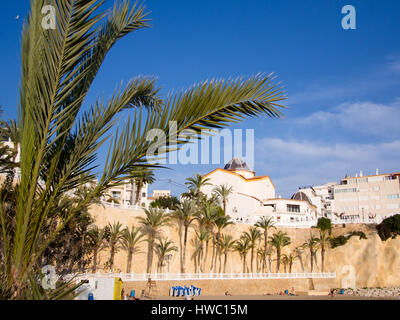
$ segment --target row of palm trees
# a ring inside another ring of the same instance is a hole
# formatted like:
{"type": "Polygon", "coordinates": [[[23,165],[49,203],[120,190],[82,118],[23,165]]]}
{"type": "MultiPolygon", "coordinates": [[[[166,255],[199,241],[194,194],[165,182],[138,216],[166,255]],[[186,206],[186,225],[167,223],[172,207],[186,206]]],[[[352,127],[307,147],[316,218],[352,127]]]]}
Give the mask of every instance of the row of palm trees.
{"type": "MultiPolygon", "coordinates": [[[[145,211],[145,215],[137,218],[140,226],[122,229],[122,225],[118,223],[108,226],[110,234],[107,242],[110,249],[110,256],[108,267],[113,268],[115,254],[120,246],[128,253],[127,266],[127,272],[131,271],[132,256],[139,251],[138,246],[144,239],[147,243],[147,263],[146,272],[151,273],[155,253],[158,257],[157,271],[161,272],[163,268],[163,263],[168,252],[179,250],[170,239],[162,239],[162,228],[175,225],[178,231],[179,245],[180,273],[186,273],[187,253],[188,241],[193,248],[191,256],[194,266],[195,272],[226,272],[228,255],[232,252],[237,252],[241,256],[243,267],[243,272],[272,272],[272,262],[276,260],[276,272],[280,272],[281,262],[284,266],[284,270],[291,272],[294,261],[299,260],[303,271],[304,267],[302,253],[307,249],[310,254],[310,269],[312,273],[317,260],[316,251],[321,248],[321,267],[324,272],[324,261],[326,248],[329,240],[331,227],[329,219],[321,218],[317,226],[320,232],[320,237],[315,237],[310,231],[310,238],[300,246],[295,248],[292,252],[282,253],[283,249],[291,244],[291,238],[284,232],[278,231],[269,237],[270,230],[276,228],[271,217],[263,217],[246,231],[237,240],[224,232],[227,227],[234,224],[226,213],[226,206],[229,196],[233,191],[232,187],[222,185],[214,187],[212,194],[208,199],[200,189],[210,184],[209,179],[197,174],[187,179],[188,192],[182,195],[183,201],[170,213],[166,213],[162,208],[152,207],[145,211]],[[194,237],[189,240],[189,227],[194,229],[194,237]],[[247,260],[250,252],[250,269],[247,265],[247,260]],[[209,259],[210,243],[212,250],[211,259],[209,259]],[[271,259],[274,251],[276,252],[276,259],[271,259]]],[[[96,270],[97,264],[97,251],[94,250],[93,269],[96,270]]],[[[101,232],[95,228],[91,231],[100,236],[101,232]]]]}

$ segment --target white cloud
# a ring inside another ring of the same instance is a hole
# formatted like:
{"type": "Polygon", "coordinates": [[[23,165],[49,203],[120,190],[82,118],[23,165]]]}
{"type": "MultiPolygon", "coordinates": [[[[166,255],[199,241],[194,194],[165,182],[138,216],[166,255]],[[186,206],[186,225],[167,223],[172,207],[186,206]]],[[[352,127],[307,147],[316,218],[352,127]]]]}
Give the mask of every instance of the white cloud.
{"type": "Polygon", "coordinates": [[[317,184],[321,184],[332,181],[338,181],[348,173],[353,175],[361,170],[366,174],[374,174],[376,168],[388,172],[400,170],[400,140],[396,140],[388,142],[373,144],[338,143],[334,144],[326,143],[317,143],[307,140],[303,141],[295,140],[286,140],[279,138],[264,138],[256,141],[256,166],[257,174],[269,174],[276,186],[277,192],[285,196],[288,196],[296,191],[299,186],[317,184]]]}
{"type": "Polygon", "coordinates": [[[325,128],[330,127],[333,132],[340,130],[344,130],[348,132],[356,132],[369,135],[382,136],[384,137],[389,136],[393,137],[400,135],[400,127],[397,120],[400,119],[400,100],[396,99],[393,103],[387,105],[370,102],[359,102],[351,103],[347,102],[339,105],[331,111],[317,111],[305,117],[293,119],[294,123],[301,126],[312,126],[316,127],[321,126],[325,128]]]}

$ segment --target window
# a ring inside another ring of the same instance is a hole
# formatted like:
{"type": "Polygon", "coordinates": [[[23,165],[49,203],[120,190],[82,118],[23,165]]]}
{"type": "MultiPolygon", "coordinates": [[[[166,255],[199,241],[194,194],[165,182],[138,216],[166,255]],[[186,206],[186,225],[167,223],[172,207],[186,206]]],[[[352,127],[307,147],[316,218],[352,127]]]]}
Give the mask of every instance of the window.
{"type": "Polygon", "coordinates": [[[142,197],[146,197],[146,192],[142,192],[142,197]]]}
{"type": "Polygon", "coordinates": [[[399,198],[399,194],[388,194],[387,197],[387,199],[398,199],[399,198]]]}
{"type": "Polygon", "coordinates": [[[334,191],[336,194],[339,193],[356,192],[357,192],[357,188],[347,188],[343,189],[335,189],[334,191]]]}
{"type": "Polygon", "coordinates": [[[368,196],[360,196],[359,199],[361,201],[367,201],[368,200],[368,196]]]}
{"type": "Polygon", "coordinates": [[[119,191],[112,191],[112,196],[113,198],[117,198],[117,199],[121,197],[121,192],[119,191]]]}
{"type": "Polygon", "coordinates": [[[381,205],[376,205],[376,209],[381,209],[381,205]]]}
{"type": "Polygon", "coordinates": [[[300,212],[300,206],[298,205],[292,205],[288,204],[287,207],[287,212],[300,212]]]}
{"type": "Polygon", "coordinates": [[[399,204],[397,203],[393,203],[395,204],[389,204],[387,205],[387,209],[398,209],[399,208],[399,204]]]}

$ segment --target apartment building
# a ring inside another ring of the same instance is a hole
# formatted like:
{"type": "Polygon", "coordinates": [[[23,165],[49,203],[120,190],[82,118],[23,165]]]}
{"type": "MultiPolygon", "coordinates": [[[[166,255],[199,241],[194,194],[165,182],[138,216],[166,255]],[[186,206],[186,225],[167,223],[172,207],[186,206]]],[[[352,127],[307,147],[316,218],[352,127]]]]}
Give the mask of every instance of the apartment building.
{"type": "Polygon", "coordinates": [[[381,174],[377,170],[374,175],[363,176],[362,172],[352,177],[348,175],[337,183],[328,183],[324,185],[300,188],[296,194],[300,192],[306,195],[311,203],[317,207],[318,212],[322,216],[330,218],[333,222],[340,223],[380,223],[383,219],[396,214],[400,214],[400,172],[381,174]]]}
{"type": "Polygon", "coordinates": [[[385,174],[379,174],[378,172],[374,175],[363,176],[362,172],[354,177],[347,176],[340,181],[340,183],[334,186],[334,196],[336,217],[337,215],[342,219],[358,219],[365,220],[377,218],[382,219],[386,218],[395,214],[400,214],[400,172],[385,174]]]}
{"type": "Polygon", "coordinates": [[[144,184],[142,188],[138,191],[135,183],[130,180],[125,180],[123,185],[116,186],[109,188],[106,192],[104,201],[111,202],[118,205],[125,206],[130,206],[137,205],[141,207],[146,207],[147,209],[148,203],[148,185],[144,184]]]}

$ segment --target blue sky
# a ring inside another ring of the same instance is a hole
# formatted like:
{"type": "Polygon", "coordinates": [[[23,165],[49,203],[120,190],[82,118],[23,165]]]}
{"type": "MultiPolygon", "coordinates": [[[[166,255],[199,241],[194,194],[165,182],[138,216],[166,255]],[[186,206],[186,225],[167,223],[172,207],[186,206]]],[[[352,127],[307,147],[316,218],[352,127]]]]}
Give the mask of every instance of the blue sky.
{"type": "MultiPolygon", "coordinates": [[[[139,75],[157,76],[164,95],[173,90],[186,88],[194,83],[210,78],[225,78],[274,72],[283,83],[289,98],[286,103],[290,108],[285,111],[285,119],[273,120],[263,117],[245,121],[234,128],[253,128],[255,132],[255,170],[258,175],[269,174],[277,189],[277,193],[288,197],[300,186],[336,181],[348,173],[353,175],[361,170],[366,174],[375,172],[376,167],[382,172],[399,171],[400,145],[400,43],[398,37],[400,30],[400,2],[387,0],[337,1],[292,1],[251,0],[247,1],[204,0],[200,1],[164,1],[148,0],[144,2],[151,12],[152,28],[135,32],[119,42],[109,54],[87,98],[86,104],[90,105],[99,96],[109,97],[117,85],[139,75]],[[343,30],[341,26],[341,8],[348,3],[356,8],[356,30],[343,30]]],[[[0,12],[0,27],[1,51],[0,104],[3,108],[5,119],[16,117],[20,64],[20,36],[23,20],[29,9],[29,0],[3,1],[0,12]]],[[[171,188],[175,195],[185,190],[175,184],[170,185],[165,179],[171,179],[180,184],[194,172],[206,173],[217,167],[221,165],[173,165],[170,170],[158,170],[155,175],[159,179],[151,188],[171,188]]],[[[105,156],[102,149],[99,161],[105,156]]],[[[105,5],[112,6],[112,0],[105,5]]]]}

